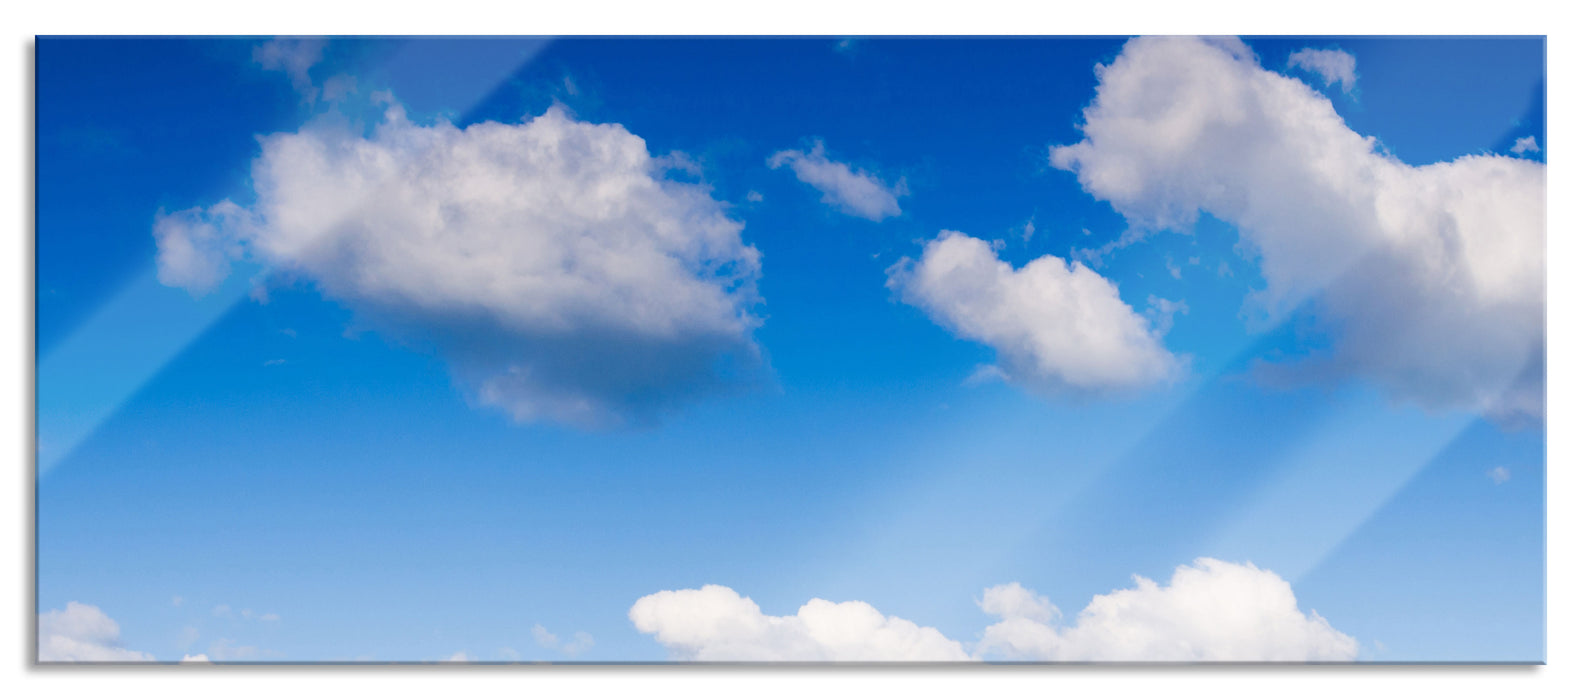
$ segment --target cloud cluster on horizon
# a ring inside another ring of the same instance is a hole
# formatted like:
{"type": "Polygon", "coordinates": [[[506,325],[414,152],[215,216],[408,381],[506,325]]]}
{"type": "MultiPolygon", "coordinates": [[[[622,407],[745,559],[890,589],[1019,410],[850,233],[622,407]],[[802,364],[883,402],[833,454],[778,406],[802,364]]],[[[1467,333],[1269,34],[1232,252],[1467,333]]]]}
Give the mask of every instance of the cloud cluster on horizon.
{"type": "Polygon", "coordinates": [[[755,602],[722,585],[706,585],[699,589],[663,591],[643,597],[630,608],[629,617],[639,631],[654,636],[678,661],[967,661],[971,658],[959,642],[950,640],[937,630],[895,617],[887,617],[868,604],[857,601],[837,603],[815,598],[790,616],[766,616],[755,602]]]}
{"type": "Polygon", "coordinates": [[[742,227],[704,185],[669,178],[674,159],[652,157],[643,140],[619,125],[580,122],[559,106],[517,125],[487,122],[459,128],[442,121],[428,126],[411,123],[387,93],[385,118],[366,136],[333,119],[314,120],[296,132],[264,136],[252,170],[256,202],[246,208],[228,201],[158,216],[154,227],[160,281],[202,294],[226,278],[233,260],[247,259],[266,266],[277,276],[307,280],[327,297],[352,307],[361,321],[400,341],[437,350],[480,403],[504,409],[520,422],[546,420],[593,427],[650,422],[687,399],[741,389],[754,381],[761,357],[754,339],[759,252],[741,240],[742,227]]]}
{"type": "Polygon", "coordinates": [[[1381,152],[1374,140],[1351,131],[1328,100],[1300,81],[1265,69],[1239,40],[1172,37],[1131,39],[1113,63],[1099,67],[1097,94],[1084,112],[1081,142],[1050,148],[1050,164],[1075,173],[1083,189],[1121,212],[1136,233],[1167,229],[1190,231],[1201,211],[1236,226],[1242,246],[1255,254],[1267,286],[1248,297],[1247,311],[1276,319],[1310,303],[1334,347],[1294,362],[1263,366],[1264,377],[1291,383],[1357,376],[1380,385],[1393,397],[1431,408],[1468,408],[1514,424],[1544,416],[1545,215],[1546,169],[1538,162],[1496,155],[1469,155],[1444,163],[1413,167],[1381,152]]]}
{"type": "Polygon", "coordinates": [[[1336,630],[1316,612],[1301,613],[1289,583],[1274,573],[1251,565],[1202,558],[1177,568],[1166,586],[1134,576],[1134,587],[1095,596],[1070,625],[1061,623],[1061,612],[1045,598],[1015,582],[991,587],[978,602],[981,611],[999,620],[986,628],[972,649],[935,629],[884,614],[860,600],[837,603],[815,598],[790,616],[765,615],[755,602],[724,586],[661,592],[642,597],[628,612],[637,630],[653,636],[675,659],[697,661],[951,661],[999,660],[1133,662],[1228,661],[1255,662],[1352,661],[1358,654],[1357,640],[1336,630]]]}

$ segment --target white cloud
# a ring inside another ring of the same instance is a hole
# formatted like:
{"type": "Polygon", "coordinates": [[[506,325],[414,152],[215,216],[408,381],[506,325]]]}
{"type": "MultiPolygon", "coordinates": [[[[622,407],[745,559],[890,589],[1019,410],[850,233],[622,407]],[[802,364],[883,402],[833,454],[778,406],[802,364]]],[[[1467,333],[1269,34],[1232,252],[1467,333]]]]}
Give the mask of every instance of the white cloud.
{"type": "Polygon", "coordinates": [[[1485,473],[1496,485],[1502,484],[1510,479],[1511,474],[1508,468],[1502,466],[1498,466],[1485,473]]]}
{"type": "Polygon", "coordinates": [[[1175,314],[1179,313],[1183,315],[1189,313],[1189,308],[1184,300],[1174,301],[1150,295],[1149,300],[1148,316],[1157,333],[1161,335],[1168,332],[1173,325],[1175,314]]]}
{"type": "Polygon", "coordinates": [[[146,662],[155,660],[151,655],[123,648],[119,638],[120,626],[97,607],[72,601],[62,610],[52,610],[38,615],[38,661],[43,662],[146,662]]]}
{"type": "Polygon", "coordinates": [[[976,367],[963,382],[963,386],[977,386],[999,382],[1008,382],[1009,378],[1004,371],[996,365],[988,364],[981,364],[976,367]]]}
{"type": "Polygon", "coordinates": [[[1321,49],[1305,48],[1292,53],[1289,57],[1287,66],[1299,68],[1317,75],[1322,78],[1327,86],[1339,83],[1345,92],[1351,92],[1355,86],[1356,76],[1356,60],[1352,54],[1338,49],[1321,49]]]}
{"type": "Polygon", "coordinates": [[[1335,629],[1316,612],[1302,613],[1289,584],[1273,572],[1204,557],[1177,569],[1167,586],[1136,576],[1134,587],[1096,596],[1071,624],[1062,624],[1060,610],[1047,599],[1015,582],[986,588],[977,606],[998,620],[985,629],[973,652],[936,630],[897,617],[887,617],[865,602],[833,603],[815,598],[792,616],[766,616],[754,602],[723,586],[662,592],[641,598],[628,614],[639,631],[652,635],[679,660],[718,661],[962,661],[985,660],[1088,661],[1348,661],[1357,659],[1357,641],[1335,629]]]}
{"type": "Polygon", "coordinates": [[[589,633],[582,631],[575,632],[571,639],[562,643],[557,635],[551,632],[540,624],[535,624],[531,630],[534,640],[540,647],[560,652],[569,657],[574,657],[591,649],[594,645],[594,639],[589,633]]]}
{"type": "Polygon", "coordinates": [[[1015,618],[1032,620],[1041,623],[1047,623],[1059,615],[1058,609],[1046,598],[1022,586],[1016,582],[991,587],[985,590],[983,596],[978,602],[980,609],[993,616],[1005,619],[1015,618]]]}
{"type": "Polygon", "coordinates": [[[246,224],[247,211],[228,201],[224,201],[205,210],[190,209],[168,214],[162,210],[157,214],[153,229],[157,250],[157,277],[162,284],[184,288],[195,296],[202,296],[211,291],[229,275],[232,260],[242,255],[241,247],[231,232],[246,224]]]}
{"type": "Polygon", "coordinates": [[[959,336],[994,346],[999,367],[1012,382],[1043,393],[1090,392],[1141,387],[1170,379],[1182,363],[1165,349],[1144,318],[1121,300],[1114,284],[1082,264],[1044,255],[1017,270],[999,259],[990,243],[955,231],[945,231],[926,246],[921,261],[904,258],[889,269],[887,287],[899,293],[903,301],[926,311],[934,321],[959,336]]]}
{"type": "Polygon", "coordinates": [[[1329,101],[1299,81],[1262,69],[1244,46],[1181,37],[1150,37],[1130,41],[1112,64],[1100,67],[1098,94],[1084,112],[1083,142],[1051,148],[1051,164],[1077,173],[1083,188],[1124,215],[1135,230],[1190,229],[1201,210],[1238,227],[1242,246],[1256,254],[1267,286],[1248,298],[1247,310],[1272,317],[1311,307],[1334,340],[1333,348],[1295,363],[1268,367],[1267,378],[1313,381],[1346,375],[1379,382],[1392,396],[1430,407],[1469,407],[1501,419],[1522,420],[1543,416],[1545,167],[1538,162],[1485,154],[1414,168],[1378,151],[1375,142],[1348,129],[1329,101]]]}
{"type": "Polygon", "coordinates": [[[458,651],[450,656],[440,660],[441,663],[469,663],[477,660],[465,651],[458,651]]]}
{"type": "Polygon", "coordinates": [[[206,654],[201,653],[194,655],[184,655],[180,663],[212,663],[206,654]]]}
{"type": "Polygon", "coordinates": [[[765,615],[756,603],[723,586],[708,585],[698,589],[664,591],[640,598],[628,613],[637,630],[654,636],[676,659],[700,661],[964,661],[970,658],[958,642],[950,640],[937,630],[894,617],[886,617],[865,602],[836,603],[814,598],[791,616],[765,615]]]}
{"type": "Polygon", "coordinates": [[[301,95],[304,102],[311,103],[317,99],[318,91],[309,75],[309,71],[321,59],[326,42],[320,38],[277,38],[254,47],[253,60],[266,70],[282,71],[288,75],[295,90],[301,95]]]}
{"type": "Polygon", "coordinates": [[[863,170],[854,170],[850,165],[828,159],[822,142],[816,142],[809,152],[790,150],[777,152],[768,159],[769,168],[776,169],[789,165],[798,180],[810,185],[822,193],[821,202],[836,207],[846,214],[875,221],[900,215],[899,197],[908,194],[905,179],[901,178],[893,185],[887,185],[878,177],[863,170]]]}
{"type": "Polygon", "coordinates": [[[1189,566],[1178,567],[1165,587],[1143,577],[1134,577],[1135,587],[1096,596],[1070,626],[1053,623],[1060,611],[1016,584],[988,589],[980,608],[1001,620],[985,630],[977,651],[1012,659],[1055,661],[1353,661],[1357,656],[1356,640],[1336,630],[1315,612],[1301,613],[1289,584],[1277,575],[1249,564],[1235,564],[1202,557],[1189,566]]]}
{"type": "Polygon", "coordinates": [[[1541,150],[1538,145],[1534,136],[1529,135],[1517,139],[1510,150],[1514,154],[1519,155],[1530,152],[1537,152],[1541,150]]]}
{"type": "Polygon", "coordinates": [[[502,408],[521,421],[548,420],[592,426],[651,421],[686,400],[741,388],[754,379],[761,360],[752,338],[760,254],[741,240],[742,224],[727,217],[706,186],[668,179],[675,158],[651,158],[644,141],[619,125],[579,122],[558,106],[522,124],[480,123],[461,129],[447,123],[414,125],[394,102],[368,136],[330,119],[313,121],[296,132],[264,136],[252,172],[257,201],[246,208],[227,202],[160,216],[155,226],[162,281],[201,292],[224,278],[229,261],[243,256],[269,267],[277,277],[310,281],[324,296],[349,305],[363,322],[399,341],[439,352],[480,403],[502,408]]]}

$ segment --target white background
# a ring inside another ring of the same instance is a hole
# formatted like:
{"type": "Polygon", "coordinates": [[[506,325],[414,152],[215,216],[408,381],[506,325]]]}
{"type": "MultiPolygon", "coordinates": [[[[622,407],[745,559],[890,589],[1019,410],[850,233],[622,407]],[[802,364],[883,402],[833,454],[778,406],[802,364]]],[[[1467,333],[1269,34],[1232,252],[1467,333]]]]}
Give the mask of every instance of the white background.
{"type": "Polygon", "coordinates": [[[460,0],[396,7],[392,2],[357,5],[316,0],[227,3],[155,0],[114,3],[34,0],[3,11],[10,38],[1,70],[3,177],[9,227],[0,251],[0,366],[5,383],[0,398],[0,491],[0,561],[7,564],[0,593],[0,697],[234,698],[335,697],[452,698],[456,697],[783,698],[831,697],[984,698],[1039,696],[1171,698],[1269,696],[1284,698],[1391,697],[1433,698],[1582,697],[1578,633],[1578,498],[1577,315],[1577,184],[1575,165],[1576,27],[1560,4],[1519,0],[1403,4],[1369,0],[1310,2],[1106,2],[1096,6],[986,0],[947,3],[804,0],[800,2],[703,1],[534,3],[460,0]],[[248,667],[38,668],[33,666],[32,532],[33,222],[33,36],[40,34],[239,34],[254,34],[890,34],[1548,34],[1549,282],[1549,444],[1548,665],[1543,667],[1049,667],[925,668],[467,667],[248,667]]]}

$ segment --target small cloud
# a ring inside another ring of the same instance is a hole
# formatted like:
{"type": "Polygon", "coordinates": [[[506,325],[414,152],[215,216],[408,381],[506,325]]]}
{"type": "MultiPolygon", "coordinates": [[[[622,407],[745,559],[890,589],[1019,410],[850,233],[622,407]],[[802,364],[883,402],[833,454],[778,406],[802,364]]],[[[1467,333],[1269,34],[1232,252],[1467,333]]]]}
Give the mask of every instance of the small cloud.
{"type": "Polygon", "coordinates": [[[980,364],[974,370],[963,382],[963,386],[973,387],[996,382],[1006,382],[1009,378],[1005,372],[996,365],[988,364],[980,364]]]}
{"type": "Polygon", "coordinates": [[[535,643],[544,648],[555,648],[558,644],[558,636],[552,633],[540,624],[535,624],[531,630],[535,643]]]}
{"type": "Polygon", "coordinates": [[[1510,472],[1506,467],[1500,466],[1487,471],[1486,474],[1496,485],[1502,484],[1509,480],[1511,476],[1510,472]]]}
{"type": "Polygon", "coordinates": [[[280,620],[280,616],[275,613],[267,613],[258,617],[258,620],[262,622],[277,622],[280,620]]]}
{"type": "Polygon", "coordinates": [[[1518,138],[1510,150],[1513,154],[1519,155],[1530,152],[1537,152],[1541,150],[1538,145],[1534,136],[1527,136],[1518,138]]]}
{"type": "Polygon", "coordinates": [[[292,338],[296,338],[298,334],[296,330],[288,328],[280,330],[280,333],[287,336],[292,338]]]}
{"type": "Polygon", "coordinates": [[[213,663],[206,654],[201,653],[194,655],[184,655],[181,660],[181,663],[213,663]]]}
{"type": "Polygon", "coordinates": [[[213,615],[219,617],[230,617],[232,613],[230,606],[225,604],[220,604],[213,607],[212,612],[213,615]]]}
{"type": "Polygon", "coordinates": [[[183,602],[183,597],[178,595],[172,597],[171,605],[174,607],[180,607],[183,602]]]}
{"type": "Polygon", "coordinates": [[[577,85],[570,75],[565,75],[563,78],[563,86],[567,94],[573,96],[577,96],[579,93],[579,89],[577,85]]]}
{"type": "Polygon", "coordinates": [[[263,363],[263,366],[276,366],[284,364],[286,361],[285,359],[274,359],[268,360],[263,363]]]}
{"type": "Polygon", "coordinates": [[[288,74],[294,89],[302,96],[303,103],[312,103],[317,99],[319,91],[313,83],[308,71],[321,59],[326,42],[320,38],[278,38],[255,47],[253,53],[253,60],[266,70],[280,71],[288,74]]]}
{"type": "Polygon", "coordinates": [[[770,169],[778,169],[789,165],[798,180],[812,186],[823,194],[821,201],[849,215],[877,222],[902,214],[898,198],[909,194],[905,179],[901,177],[891,186],[875,175],[827,157],[823,143],[817,140],[810,151],[785,150],[773,154],[768,161],[770,169]]]}
{"type": "Polygon", "coordinates": [[[576,656],[592,648],[595,643],[594,639],[591,634],[584,631],[579,631],[573,634],[572,640],[568,642],[562,647],[562,651],[569,656],[576,656]]]}
{"type": "Polygon", "coordinates": [[[1173,324],[1174,315],[1178,313],[1185,315],[1189,312],[1189,308],[1185,301],[1173,301],[1150,295],[1148,299],[1149,307],[1147,314],[1153,324],[1155,333],[1161,336],[1169,332],[1173,324]]]}
{"type": "Polygon", "coordinates": [[[856,37],[846,37],[837,41],[834,47],[834,51],[838,53],[849,54],[855,49],[857,41],[856,37]]]}
{"type": "Polygon", "coordinates": [[[440,660],[441,663],[469,663],[476,660],[465,651],[458,651],[450,656],[440,660]]]}
{"type": "Polygon", "coordinates": [[[1221,277],[1229,277],[1233,276],[1233,272],[1227,262],[1221,261],[1217,271],[1217,274],[1221,277]]]}
{"type": "Polygon", "coordinates": [[[146,653],[129,650],[121,646],[118,624],[95,606],[72,601],[62,610],[52,610],[38,615],[37,659],[41,662],[127,662],[154,661],[153,657],[146,653]]]}
{"type": "Polygon", "coordinates": [[[595,642],[593,638],[589,633],[582,631],[576,632],[568,642],[561,643],[559,637],[540,624],[535,624],[531,630],[535,643],[543,648],[558,651],[569,657],[578,655],[592,648],[595,642]]]}
{"type": "Polygon", "coordinates": [[[1176,378],[1185,367],[1185,363],[1167,350],[1145,319],[1122,300],[1115,284],[1083,265],[1046,254],[1016,269],[998,256],[990,242],[947,229],[925,247],[920,261],[905,257],[888,269],[887,287],[897,293],[901,302],[923,309],[935,323],[957,335],[995,348],[997,366],[1014,384],[1041,394],[1093,394],[1144,388],[1176,378]]]}
{"type": "Polygon", "coordinates": [[[1036,229],[1034,223],[1034,217],[1029,217],[1022,227],[1022,239],[1024,243],[1028,243],[1035,233],[1036,229]]]}
{"type": "Polygon", "coordinates": [[[1182,276],[1181,268],[1173,260],[1173,259],[1167,256],[1165,260],[1165,266],[1169,274],[1175,279],[1180,280],[1182,276]]]}
{"type": "Polygon", "coordinates": [[[755,203],[764,201],[764,196],[756,190],[747,192],[746,201],[755,203]]]}
{"type": "Polygon", "coordinates": [[[1318,49],[1306,48],[1292,53],[1288,60],[1288,67],[1295,67],[1317,75],[1324,79],[1325,87],[1339,82],[1342,90],[1348,93],[1352,93],[1356,79],[1356,65],[1355,56],[1340,49],[1318,49]]]}

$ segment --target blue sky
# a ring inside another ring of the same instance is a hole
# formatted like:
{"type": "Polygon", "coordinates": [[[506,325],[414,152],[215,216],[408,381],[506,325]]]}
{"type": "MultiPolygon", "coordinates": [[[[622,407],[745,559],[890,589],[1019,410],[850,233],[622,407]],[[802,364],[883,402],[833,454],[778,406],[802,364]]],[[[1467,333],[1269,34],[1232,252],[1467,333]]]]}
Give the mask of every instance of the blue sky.
{"type": "Polygon", "coordinates": [[[1542,228],[1501,228],[1544,172],[1544,43],[1538,39],[1248,38],[1241,42],[1056,39],[341,40],[304,44],[260,40],[39,40],[38,52],[39,613],[92,604],[120,627],[94,643],[163,660],[439,660],[654,660],[705,657],[739,638],[685,641],[668,617],[641,629],[634,603],[653,594],[719,584],[783,617],[814,598],[863,603],[1000,659],[1030,654],[1028,644],[993,636],[990,587],[1017,581],[1060,609],[1075,646],[1089,601],[1207,558],[1270,571],[1368,660],[1533,661],[1544,658],[1544,427],[1521,390],[1535,385],[1525,348],[1544,333],[1518,321],[1543,308],[1520,264],[1543,259],[1542,228]],[[492,184],[448,194],[463,224],[409,229],[403,205],[463,180],[453,168],[497,161],[425,159],[378,131],[398,105],[413,139],[494,121],[572,150],[520,164],[501,201],[547,201],[503,229],[469,208],[492,184]],[[599,253],[632,250],[706,269],[639,276],[638,295],[565,292],[551,273],[501,295],[471,274],[436,278],[430,261],[520,259],[539,247],[566,245],[569,267],[609,271],[599,253]],[[349,213],[311,197],[333,184],[287,146],[376,144],[422,186],[349,213]],[[629,148],[638,136],[662,183],[609,203],[586,183],[633,173],[597,170],[586,147],[629,148]],[[348,242],[323,255],[289,245],[292,211],[348,242]],[[1351,58],[1349,81],[1290,60],[1302,48],[1351,58]],[[564,383],[517,383],[498,357],[563,370],[564,383]],[[552,223],[607,206],[637,214],[582,228],[552,223]],[[405,279],[379,253],[419,242],[441,246],[410,258],[405,279]],[[1346,129],[1310,136],[1310,110],[1327,104],[1346,129]],[[930,277],[980,252],[1006,267],[930,277]],[[1328,177],[1327,142],[1367,178],[1328,177]],[[1171,115],[1201,115],[1196,137],[1171,142],[1171,115]],[[645,221],[705,232],[675,247],[645,221]],[[1359,198],[1384,202],[1355,212],[1300,207],[1359,198]],[[1412,278],[1436,254],[1443,233],[1452,261],[1412,278]],[[246,211],[232,220],[209,208],[227,199],[246,211]],[[648,332],[667,313],[682,331],[648,332]],[[1064,343],[1098,327],[1096,344],[1064,343]],[[1353,154],[1349,132],[1375,141],[1353,154]]]}

